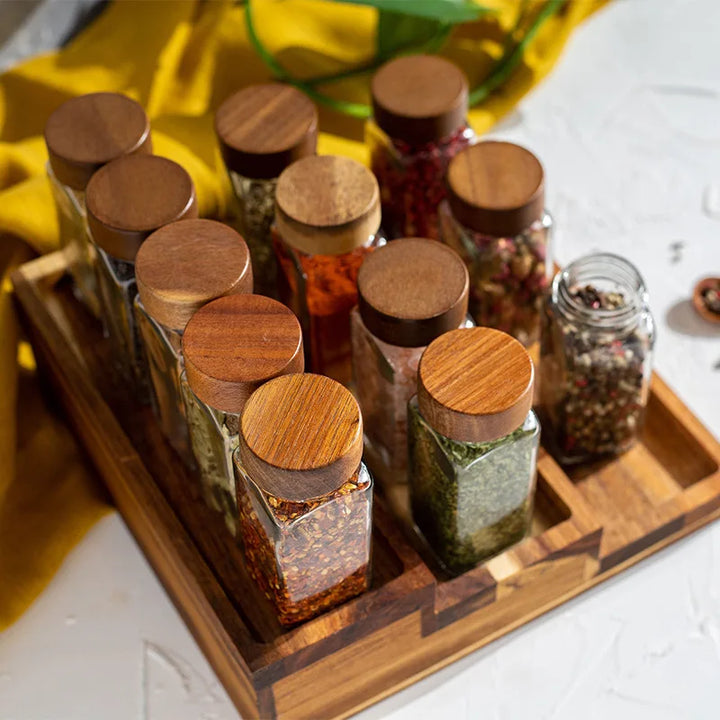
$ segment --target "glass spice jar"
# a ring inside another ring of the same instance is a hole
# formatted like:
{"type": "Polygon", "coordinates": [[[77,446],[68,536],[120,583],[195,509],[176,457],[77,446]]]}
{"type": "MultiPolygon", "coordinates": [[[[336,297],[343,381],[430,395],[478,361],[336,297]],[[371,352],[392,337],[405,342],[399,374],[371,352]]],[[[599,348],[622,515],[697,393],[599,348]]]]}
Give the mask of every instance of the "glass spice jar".
{"type": "Polygon", "coordinates": [[[275,190],[278,176],[292,162],[316,152],[318,119],[316,107],[303,93],[289,85],[277,83],[248,86],[230,96],[219,108],[215,117],[215,127],[224,161],[238,201],[236,210],[239,230],[250,247],[255,281],[255,293],[277,297],[277,267],[272,245],[271,228],[275,212],[275,190]]]}
{"type": "Polygon", "coordinates": [[[195,464],[190,445],[180,380],[184,365],[182,353],[182,336],[187,323],[197,310],[216,298],[237,293],[252,293],[253,281],[249,250],[242,237],[231,228],[219,222],[205,219],[187,219],[166,225],[155,232],[143,242],[136,256],[135,271],[138,293],[135,299],[135,317],[142,340],[151,383],[153,406],[163,434],[190,468],[195,464]]]}
{"type": "Polygon", "coordinates": [[[436,56],[414,55],[395,59],[382,66],[373,77],[371,85],[373,118],[366,126],[366,139],[370,147],[371,167],[379,183],[381,195],[383,227],[389,238],[420,236],[438,239],[437,212],[439,204],[446,195],[444,177],[449,161],[455,154],[475,141],[475,134],[466,121],[468,106],[468,82],[462,70],[449,61],[436,56]]]}
{"type": "Polygon", "coordinates": [[[251,393],[262,384],[279,375],[302,372],[304,367],[302,335],[298,320],[289,309],[277,301],[260,295],[234,294],[210,302],[195,313],[187,324],[182,340],[185,371],[180,378],[192,448],[199,471],[202,493],[208,506],[222,513],[229,531],[236,534],[237,506],[232,463],[232,455],[238,444],[238,430],[240,414],[251,393]]]}
{"type": "Polygon", "coordinates": [[[555,275],[543,320],[540,367],[540,406],[551,450],[562,464],[586,462],[622,453],[632,446],[643,424],[651,376],[655,328],[644,283],[637,269],[627,260],[617,255],[603,253],[585,256],[555,275]]]}
{"type": "Polygon", "coordinates": [[[302,159],[287,168],[278,179],[275,248],[281,270],[279,280],[280,299],[292,309],[301,321],[305,341],[306,365],[315,372],[327,375],[344,384],[351,380],[350,312],[357,303],[357,275],[364,258],[376,248],[385,244],[385,238],[379,234],[380,210],[378,186],[373,174],[359,163],[348,158],[335,156],[316,156],[302,159]]]}
{"type": "Polygon", "coordinates": [[[470,312],[478,325],[496,328],[514,336],[527,346],[539,339],[540,317],[552,266],[550,247],[552,219],[544,208],[544,170],[536,157],[526,149],[508,142],[484,141],[460,152],[450,163],[447,175],[448,199],[441,204],[439,215],[441,239],[456,250],[466,261],[470,274],[470,312]]]}
{"type": "Polygon", "coordinates": [[[425,347],[437,337],[449,330],[473,325],[467,316],[468,292],[468,274],[464,263],[453,250],[433,240],[410,238],[393,241],[368,257],[361,268],[358,277],[359,304],[352,312],[353,373],[356,392],[365,423],[365,456],[375,478],[384,483],[404,482],[407,459],[407,403],[417,391],[417,367],[425,347]]]}
{"type": "Polygon", "coordinates": [[[249,572],[269,600],[274,603],[280,624],[288,625],[304,621],[369,589],[373,482],[362,461],[362,419],[358,405],[350,392],[332,379],[319,375],[297,374],[271,380],[254,393],[248,401],[241,417],[239,448],[235,456],[236,482],[240,521],[239,530],[249,572]]]}
{"type": "Polygon", "coordinates": [[[141,345],[133,310],[133,304],[137,291],[135,276],[135,258],[142,242],[157,229],[178,219],[198,217],[194,188],[191,178],[183,168],[171,160],[151,155],[130,155],[112,161],[96,172],[87,185],[86,200],[88,223],[97,254],[96,269],[103,324],[110,344],[118,382],[131,388],[138,400],[147,401],[149,390],[141,345]]]}
{"type": "Polygon", "coordinates": [[[50,116],[45,126],[44,135],[49,157],[47,169],[57,212],[60,235],[60,246],[64,253],[77,297],[95,317],[100,317],[100,306],[95,268],[95,249],[88,234],[85,204],[85,189],[93,173],[107,163],[121,156],[136,153],[148,153],[152,151],[149,121],[142,107],[136,102],[121,94],[101,92],[88,94],[70,99],[61,104],[50,116]]]}
{"type": "Polygon", "coordinates": [[[450,331],[431,343],[421,358],[418,374],[418,394],[410,401],[408,411],[409,464],[408,473],[413,520],[444,568],[452,574],[462,573],[524,538],[530,527],[535,486],[536,464],[540,430],[539,423],[532,409],[534,370],[529,354],[518,341],[497,330],[477,327],[450,331]]]}

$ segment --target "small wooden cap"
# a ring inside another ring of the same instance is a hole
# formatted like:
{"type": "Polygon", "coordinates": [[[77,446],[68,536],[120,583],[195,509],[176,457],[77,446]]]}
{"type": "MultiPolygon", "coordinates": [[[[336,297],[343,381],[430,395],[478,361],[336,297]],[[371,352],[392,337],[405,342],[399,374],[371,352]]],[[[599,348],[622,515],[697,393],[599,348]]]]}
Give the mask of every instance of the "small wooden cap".
{"type": "Polygon", "coordinates": [[[358,275],[359,309],[364,323],[370,332],[384,342],[403,347],[419,347],[427,345],[443,333],[459,327],[467,314],[469,281],[466,265],[453,249],[434,240],[418,238],[397,239],[371,254],[364,261],[358,275]]]}
{"type": "Polygon", "coordinates": [[[109,163],[96,172],[87,185],[86,200],[89,227],[94,241],[111,256],[128,261],[134,261],[141,243],[155,230],[169,223],[185,218],[197,217],[197,210],[194,187],[190,176],[180,165],[166,158],[149,155],[132,155],[120,158],[109,163]]]}
{"type": "Polygon", "coordinates": [[[165,327],[182,331],[192,316],[198,309],[216,298],[237,293],[253,293],[253,280],[249,249],[243,238],[234,230],[220,222],[204,219],[185,219],[166,225],[153,233],[141,245],[135,261],[135,271],[139,295],[149,315],[165,327]]]}
{"type": "Polygon", "coordinates": [[[287,168],[279,177],[276,193],[277,212],[276,219],[278,231],[287,243],[304,253],[332,255],[347,253],[367,243],[370,237],[376,233],[380,225],[380,208],[378,184],[372,172],[361,164],[349,158],[337,156],[314,156],[302,159],[287,168]]]}
{"type": "Polygon", "coordinates": [[[117,93],[102,92],[88,94],[67,100],[51,114],[46,124],[44,134],[52,170],[60,182],[78,190],[84,190],[93,173],[107,163],[123,155],[152,152],[149,121],[142,107],[132,99],[117,93]]]}
{"type": "Polygon", "coordinates": [[[414,145],[435,141],[450,136],[465,124],[468,108],[468,82],[462,70],[451,62],[438,56],[422,55],[399,57],[384,64],[374,75],[371,85],[374,119],[378,126],[392,138],[399,139],[414,145]]]}
{"type": "Polygon", "coordinates": [[[508,142],[486,141],[469,147],[459,152],[450,162],[446,178],[449,202],[453,213],[460,223],[478,232],[497,237],[517,235],[543,216],[544,208],[544,173],[542,165],[534,154],[522,147],[508,142]]]}
{"type": "Polygon", "coordinates": [[[353,395],[339,383],[325,376],[310,374],[296,374],[274,379],[257,390],[247,402],[240,421],[239,456],[244,468],[262,490],[277,498],[298,501],[321,497],[337,490],[357,472],[363,452],[363,426],[359,407],[353,395]]]}
{"type": "Polygon", "coordinates": [[[466,442],[488,442],[505,436],[521,426],[532,406],[534,377],[534,368],[531,358],[520,342],[503,332],[485,327],[452,330],[431,343],[421,357],[418,375],[418,401],[421,414],[438,433],[455,440],[466,442]]]}
{"type": "Polygon", "coordinates": [[[706,289],[713,289],[720,292],[720,277],[708,277],[699,281],[694,288],[692,302],[695,310],[705,320],[712,323],[720,323],[720,314],[712,312],[707,306],[703,297],[703,294],[706,289]]]}
{"type": "Polygon", "coordinates": [[[303,372],[304,359],[300,324],[292,311],[280,303],[267,297],[249,294],[233,294],[210,302],[195,313],[187,324],[183,337],[183,351],[188,382],[194,393],[209,406],[225,412],[240,413],[253,391],[270,379],[283,374],[303,372]]]}
{"type": "Polygon", "coordinates": [[[225,164],[231,170],[245,177],[259,179],[276,178],[290,164],[303,157],[316,154],[318,115],[315,106],[303,93],[289,85],[276,83],[248,86],[227,98],[216,112],[215,126],[225,164]]]}

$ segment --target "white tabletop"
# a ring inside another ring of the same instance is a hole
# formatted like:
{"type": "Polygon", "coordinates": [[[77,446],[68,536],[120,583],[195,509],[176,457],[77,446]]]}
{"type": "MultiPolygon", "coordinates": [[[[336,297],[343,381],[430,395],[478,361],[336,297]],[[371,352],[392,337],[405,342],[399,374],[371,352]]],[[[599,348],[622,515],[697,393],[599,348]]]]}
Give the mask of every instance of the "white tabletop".
{"type": "MultiPolygon", "coordinates": [[[[687,301],[695,281],[706,274],[720,274],[720,4],[715,0],[615,0],[574,33],[557,68],[492,135],[524,143],[544,161],[549,185],[548,205],[557,222],[556,256],[563,264],[589,250],[606,249],[628,256],[644,273],[659,331],[656,368],[717,437],[720,433],[720,332],[695,317],[687,301]]],[[[536,621],[360,714],[360,719],[487,718],[622,719],[718,718],[720,714],[720,523],[700,531],[536,621]]],[[[21,619],[0,637],[0,717],[4,720],[225,720],[238,715],[117,513],[98,524],[67,559],[49,587],[21,619]]]]}

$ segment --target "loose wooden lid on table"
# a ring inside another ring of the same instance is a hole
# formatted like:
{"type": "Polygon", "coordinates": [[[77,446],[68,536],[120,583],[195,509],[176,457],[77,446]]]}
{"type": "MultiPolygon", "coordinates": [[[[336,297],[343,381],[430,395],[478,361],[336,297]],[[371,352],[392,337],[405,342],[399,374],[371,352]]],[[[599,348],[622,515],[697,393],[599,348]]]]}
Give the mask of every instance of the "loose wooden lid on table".
{"type": "Polygon", "coordinates": [[[135,260],[135,271],[139,295],[148,314],[161,324],[172,329],[183,330],[192,316],[200,307],[217,298],[237,293],[253,293],[253,278],[249,249],[243,238],[233,229],[220,222],[204,219],[185,219],[166,225],[153,233],[142,244],[135,260]]]}
{"type": "Polygon", "coordinates": [[[449,204],[456,219],[463,225],[478,232],[499,237],[517,235],[542,217],[544,210],[544,173],[542,165],[534,154],[522,147],[508,142],[485,141],[461,150],[450,162],[446,177],[449,204]]]}
{"type": "Polygon", "coordinates": [[[468,108],[468,82],[462,70],[451,62],[438,56],[422,55],[411,55],[392,60],[382,66],[375,74],[371,83],[373,111],[376,124],[392,138],[401,139],[413,145],[422,144],[446,138],[465,125],[468,108]]]}
{"type": "Polygon", "coordinates": [[[324,496],[339,489],[359,469],[363,448],[363,429],[361,413],[355,398],[345,387],[328,377],[312,374],[296,374],[274,379],[257,390],[246,404],[240,422],[239,456],[244,469],[261,489],[277,498],[294,501],[301,501],[324,496]]]}
{"type": "Polygon", "coordinates": [[[421,357],[418,373],[418,403],[421,414],[437,432],[454,440],[468,442],[488,442],[505,436],[520,427],[531,409],[533,397],[534,369],[530,356],[520,342],[503,332],[485,327],[452,330],[431,343],[421,357]]]}
{"type": "Polygon", "coordinates": [[[233,294],[210,302],[195,313],[185,327],[182,344],[188,383],[199,399],[215,409],[232,413],[240,413],[252,392],[262,384],[279,375],[302,372],[304,365],[302,334],[299,322],[290,309],[278,302],[264,296],[245,294],[233,294]]]}
{"type": "Polygon", "coordinates": [[[245,177],[257,179],[276,178],[290,164],[303,157],[316,154],[318,115],[314,104],[300,91],[289,85],[277,83],[269,83],[246,87],[227,98],[216,112],[215,126],[225,164],[231,170],[245,177]]]}
{"type": "Polygon", "coordinates": [[[276,193],[276,221],[278,232],[290,246],[309,254],[336,255],[346,253],[364,245],[378,231],[380,224],[380,199],[377,181],[369,169],[352,159],[338,156],[315,156],[302,159],[287,168],[279,177],[276,193]]]}
{"type": "Polygon", "coordinates": [[[359,310],[364,323],[370,332],[384,342],[403,347],[419,347],[427,345],[440,335],[461,325],[467,314],[469,282],[467,267],[455,251],[437,241],[419,238],[397,239],[371,254],[364,261],[358,276],[359,310]]]}
{"type": "Polygon", "coordinates": [[[149,120],[143,108],[134,100],[117,93],[102,92],[88,94],[67,100],[51,114],[46,124],[44,132],[51,168],[60,182],[77,190],[84,190],[92,175],[102,166],[119,157],[136,153],[151,153],[152,149],[149,120]]]}
{"type": "Polygon", "coordinates": [[[103,167],[94,174],[87,186],[86,203],[89,226],[94,242],[111,256],[123,260],[133,262],[141,243],[153,232],[164,225],[181,219],[197,217],[197,208],[193,183],[188,173],[178,164],[166,158],[149,155],[132,155],[117,159],[103,167]]]}

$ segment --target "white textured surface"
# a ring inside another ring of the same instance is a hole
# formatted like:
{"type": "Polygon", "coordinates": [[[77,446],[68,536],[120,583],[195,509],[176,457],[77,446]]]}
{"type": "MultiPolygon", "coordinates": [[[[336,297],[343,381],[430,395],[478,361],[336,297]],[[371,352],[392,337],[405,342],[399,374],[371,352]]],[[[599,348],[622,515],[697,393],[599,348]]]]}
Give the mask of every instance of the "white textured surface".
{"type": "MultiPolygon", "coordinates": [[[[564,263],[591,249],[608,249],[630,257],[645,275],[659,331],[656,368],[716,435],[720,435],[720,333],[693,316],[687,300],[697,278],[720,271],[720,6],[712,0],[617,0],[577,31],[556,70],[494,134],[527,144],[544,160],[549,182],[548,205],[557,220],[557,256],[564,263]]],[[[512,718],[717,719],[720,712],[720,524],[704,530],[524,628],[366,711],[360,718],[404,720],[431,718],[512,718]]],[[[0,637],[0,719],[5,720],[223,720],[236,716],[222,689],[119,518],[113,515],[98,525],[68,559],[50,587],[23,618],[0,637]]]]}

